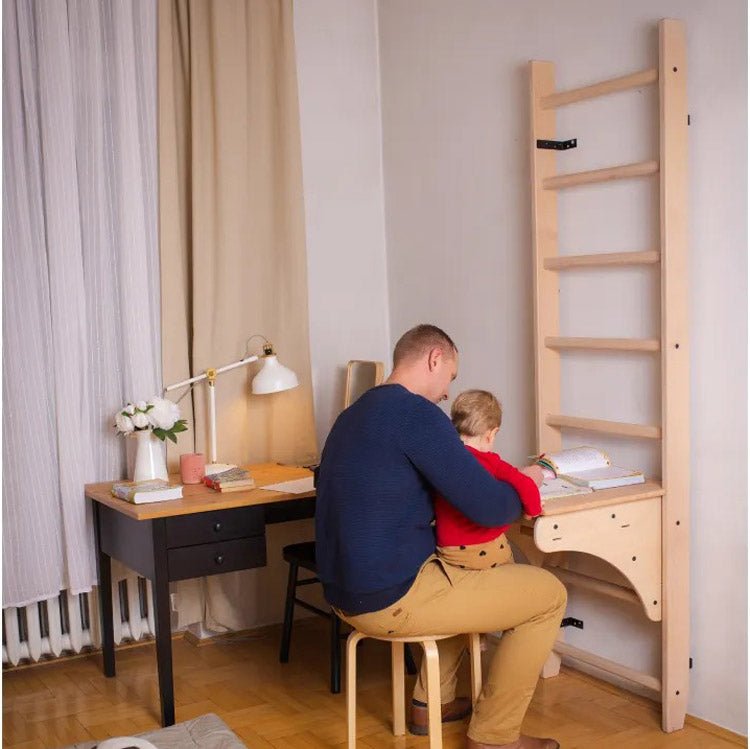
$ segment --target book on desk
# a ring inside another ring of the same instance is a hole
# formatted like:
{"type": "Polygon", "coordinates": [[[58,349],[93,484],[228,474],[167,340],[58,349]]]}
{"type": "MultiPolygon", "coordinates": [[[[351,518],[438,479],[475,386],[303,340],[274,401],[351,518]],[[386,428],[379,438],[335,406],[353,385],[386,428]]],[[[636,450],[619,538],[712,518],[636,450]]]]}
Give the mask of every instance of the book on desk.
{"type": "Polygon", "coordinates": [[[228,469],[219,472],[208,474],[204,477],[203,481],[206,486],[219,492],[225,493],[230,492],[245,491],[255,487],[255,481],[248,470],[237,466],[233,466],[228,469]]]}
{"type": "MultiPolygon", "coordinates": [[[[645,479],[644,474],[639,470],[624,468],[613,465],[609,456],[600,449],[588,446],[581,446],[539,456],[536,462],[545,470],[545,480],[555,482],[555,486],[550,486],[548,496],[563,496],[560,492],[564,490],[566,485],[590,491],[644,483],[645,479]],[[551,493],[556,489],[558,493],[551,493]]],[[[567,493],[583,493],[585,492],[571,491],[567,493]]]]}
{"type": "Polygon", "coordinates": [[[165,501],[182,498],[182,485],[170,483],[160,479],[149,480],[134,482],[116,482],[111,489],[111,494],[115,497],[136,504],[165,501]]]}

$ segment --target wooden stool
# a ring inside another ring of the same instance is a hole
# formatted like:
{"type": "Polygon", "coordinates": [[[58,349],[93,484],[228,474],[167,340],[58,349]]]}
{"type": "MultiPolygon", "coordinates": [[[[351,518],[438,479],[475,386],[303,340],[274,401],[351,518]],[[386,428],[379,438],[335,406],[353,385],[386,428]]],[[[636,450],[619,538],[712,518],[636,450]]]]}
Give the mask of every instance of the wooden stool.
{"type": "MultiPolygon", "coordinates": [[[[405,643],[419,643],[423,647],[427,673],[427,701],[429,721],[429,749],[442,749],[442,724],[440,684],[439,657],[436,642],[455,635],[396,637],[374,637],[355,630],[349,636],[347,642],[347,683],[346,687],[347,705],[348,749],[356,749],[356,649],[359,642],[367,638],[391,642],[392,687],[393,709],[393,732],[396,737],[406,733],[405,709],[404,648],[405,643]]],[[[468,634],[470,652],[472,705],[476,704],[482,684],[480,641],[478,634],[468,634]]]]}

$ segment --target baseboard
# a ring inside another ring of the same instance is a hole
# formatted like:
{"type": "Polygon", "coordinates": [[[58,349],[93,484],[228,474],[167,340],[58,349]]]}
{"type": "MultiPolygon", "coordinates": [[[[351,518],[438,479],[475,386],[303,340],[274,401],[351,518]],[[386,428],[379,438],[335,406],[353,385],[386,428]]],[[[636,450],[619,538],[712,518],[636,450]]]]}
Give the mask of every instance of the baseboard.
{"type": "MultiPolygon", "coordinates": [[[[98,648],[90,648],[80,653],[71,653],[55,657],[46,657],[39,661],[21,664],[14,666],[3,666],[2,672],[3,674],[17,671],[26,670],[42,666],[81,659],[102,654],[102,647],[98,648]]],[[[155,639],[151,635],[147,635],[139,640],[123,642],[115,646],[115,653],[122,651],[149,645],[155,645],[155,639]]],[[[172,640],[182,639],[184,633],[180,632],[172,632],[172,640]]]]}
{"type": "Polygon", "coordinates": [[[748,739],[747,737],[689,714],[687,714],[685,722],[708,733],[710,733],[739,746],[748,747],[748,739]]]}
{"type": "MultiPolygon", "coordinates": [[[[628,692],[628,697],[635,697],[637,702],[653,706],[657,710],[661,711],[661,701],[654,698],[654,693],[644,687],[588,664],[564,656],[562,660],[568,673],[585,676],[612,693],[628,692]]],[[[686,714],[685,723],[739,746],[748,747],[748,741],[747,737],[690,714],[686,714]]]]}
{"type": "Polygon", "coordinates": [[[181,633],[186,642],[196,647],[203,647],[207,645],[225,643],[234,641],[251,640],[256,640],[267,636],[273,632],[278,630],[280,624],[269,624],[247,629],[227,632],[225,633],[216,633],[210,636],[199,637],[188,629],[181,633]]]}

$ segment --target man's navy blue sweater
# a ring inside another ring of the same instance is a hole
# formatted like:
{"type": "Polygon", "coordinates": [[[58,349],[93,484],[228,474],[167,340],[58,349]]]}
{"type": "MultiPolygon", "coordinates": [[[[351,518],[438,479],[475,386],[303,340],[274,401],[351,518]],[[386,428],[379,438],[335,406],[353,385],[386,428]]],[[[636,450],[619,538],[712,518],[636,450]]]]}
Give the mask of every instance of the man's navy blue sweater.
{"type": "Polygon", "coordinates": [[[371,389],[338,416],[325,444],[317,479],[316,524],[316,552],[318,573],[328,602],[346,613],[357,614],[380,610],[394,603],[410,588],[423,562],[435,551],[433,496],[435,490],[474,522],[491,527],[511,523],[519,517],[523,506],[511,485],[493,478],[464,447],[450,420],[437,405],[395,383],[371,389]]]}

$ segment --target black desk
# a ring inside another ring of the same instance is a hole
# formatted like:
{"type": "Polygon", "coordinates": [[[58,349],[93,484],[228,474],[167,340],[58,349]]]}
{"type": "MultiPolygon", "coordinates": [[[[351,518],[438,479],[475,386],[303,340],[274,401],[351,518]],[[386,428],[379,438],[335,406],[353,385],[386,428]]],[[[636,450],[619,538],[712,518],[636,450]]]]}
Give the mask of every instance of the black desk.
{"type": "MultiPolygon", "coordinates": [[[[115,677],[115,659],[111,573],[111,558],[115,558],[152,582],[162,726],[171,726],[175,721],[172,663],[169,582],[259,567],[266,564],[265,524],[314,517],[315,493],[291,494],[254,489],[242,492],[220,494],[203,486],[185,486],[182,499],[158,503],[135,505],[112,497],[110,483],[86,485],[86,496],[93,501],[96,535],[102,624],[104,672],[107,677],[115,677]]],[[[306,469],[270,464],[249,467],[258,486],[311,476],[306,469]]]]}

